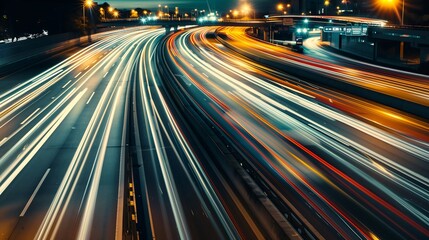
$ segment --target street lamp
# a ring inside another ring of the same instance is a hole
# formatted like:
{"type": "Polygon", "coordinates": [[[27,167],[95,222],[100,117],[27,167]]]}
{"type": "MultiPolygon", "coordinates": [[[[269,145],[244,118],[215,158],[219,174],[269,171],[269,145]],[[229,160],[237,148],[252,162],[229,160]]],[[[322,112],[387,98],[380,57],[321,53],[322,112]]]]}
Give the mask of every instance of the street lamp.
{"type": "Polygon", "coordinates": [[[237,18],[239,14],[239,11],[238,10],[234,10],[233,13],[234,18],[237,18]]]}
{"type": "Polygon", "coordinates": [[[277,6],[277,10],[280,12],[284,12],[282,13],[285,14],[290,10],[291,6],[290,2],[289,4],[288,2],[285,6],[283,3],[279,3],[277,6]]]}
{"type": "Polygon", "coordinates": [[[165,5],[164,7],[166,10],[166,16],[167,14],[169,18],[169,9],[168,5],[165,5]]]}
{"type": "Polygon", "coordinates": [[[401,26],[404,25],[404,21],[405,5],[405,0],[402,0],[402,9],[401,16],[399,16],[399,14],[397,10],[397,8],[399,0],[378,0],[378,5],[381,7],[385,7],[392,8],[394,9],[396,14],[399,20],[400,17],[400,24],[401,26]]]}
{"type": "Polygon", "coordinates": [[[99,9],[102,20],[105,20],[106,19],[105,15],[105,11],[104,8],[100,7],[102,8],[99,9]]]}
{"type": "Polygon", "coordinates": [[[277,9],[280,13],[281,12],[284,10],[284,5],[280,3],[277,5],[277,9]]]}
{"type": "Polygon", "coordinates": [[[328,13],[328,6],[330,5],[330,1],[329,0],[325,0],[324,3],[325,15],[328,15],[327,11],[328,13]]]}
{"type": "Polygon", "coordinates": [[[84,4],[83,5],[83,27],[85,30],[86,26],[85,11],[85,6],[89,7],[88,8],[92,7],[93,3],[93,1],[91,0],[85,0],[84,4]]]}
{"type": "Polygon", "coordinates": [[[242,11],[244,15],[246,15],[251,11],[253,11],[253,19],[257,18],[255,17],[256,13],[255,15],[255,10],[253,9],[252,8],[249,4],[245,4],[244,6],[243,4],[242,11]]]}

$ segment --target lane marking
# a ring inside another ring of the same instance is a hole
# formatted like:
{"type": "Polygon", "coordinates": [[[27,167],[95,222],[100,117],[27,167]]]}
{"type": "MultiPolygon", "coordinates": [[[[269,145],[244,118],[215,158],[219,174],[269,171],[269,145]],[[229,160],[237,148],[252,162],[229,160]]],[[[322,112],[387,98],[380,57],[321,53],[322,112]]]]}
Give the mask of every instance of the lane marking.
{"type": "Polygon", "coordinates": [[[205,77],[209,78],[209,76],[207,74],[203,73],[202,73],[205,77]]]}
{"type": "Polygon", "coordinates": [[[90,66],[89,64],[84,70],[87,70],[90,66]]]}
{"type": "Polygon", "coordinates": [[[71,80],[69,80],[62,88],[64,89],[69,83],[70,85],[71,80]]]}
{"type": "Polygon", "coordinates": [[[75,78],[79,77],[79,75],[83,72],[79,72],[75,77],[75,78]]]}
{"type": "Polygon", "coordinates": [[[103,77],[104,79],[106,77],[109,72],[106,72],[103,77]]]}
{"type": "Polygon", "coordinates": [[[30,115],[22,122],[19,124],[23,125],[33,116],[41,109],[39,108],[38,108],[30,115]]]}
{"type": "Polygon", "coordinates": [[[96,92],[93,92],[90,97],[86,103],[86,105],[88,105],[95,93],[96,92]]]}
{"type": "Polygon", "coordinates": [[[7,141],[8,137],[4,137],[0,142],[0,147],[7,141]]]}
{"type": "Polygon", "coordinates": [[[47,170],[40,181],[30,198],[24,208],[19,216],[19,217],[23,217],[31,204],[36,195],[40,188],[42,184],[46,178],[49,173],[51,169],[49,167],[47,170]]]}

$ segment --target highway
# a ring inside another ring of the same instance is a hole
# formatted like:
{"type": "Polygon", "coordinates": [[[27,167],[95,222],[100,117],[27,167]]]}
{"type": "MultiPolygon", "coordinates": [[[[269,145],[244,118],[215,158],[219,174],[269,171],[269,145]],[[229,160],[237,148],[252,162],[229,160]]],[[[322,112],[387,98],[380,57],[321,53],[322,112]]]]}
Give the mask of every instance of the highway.
{"type": "Polygon", "coordinates": [[[284,239],[287,231],[299,239],[298,232],[303,236],[325,239],[423,239],[429,237],[429,180],[426,175],[429,170],[429,124],[423,119],[349,93],[323,87],[297,77],[287,66],[309,72],[313,78],[323,77],[352,84],[424,106],[428,105],[426,76],[384,69],[326,53],[311,39],[305,44],[316,58],[292,52],[284,48],[255,40],[246,36],[243,28],[204,27],[183,29],[166,37],[164,28],[134,27],[102,33],[93,44],[65,53],[49,61],[0,78],[0,239],[116,239],[136,237],[158,239],[255,239],[284,239]],[[285,67],[280,70],[271,66],[272,61],[285,67]],[[295,230],[289,229],[286,219],[294,226],[295,230]]]}
{"type": "Polygon", "coordinates": [[[182,76],[174,83],[183,87],[205,115],[222,131],[271,188],[273,198],[279,198],[284,202],[290,201],[300,215],[325,238],[368,239],[420,239],[429,237],[428,194],[427,162],[429,154],[428,134],[429,126],[425,121],[394,109],[354,96],[320,87],[292,76],[287,67],[281,71],[254,62],[259,59],[270,59],[281,63],[299,65],[306,72],[310,64],[315,78],[321,75],[345,81],[354,80],[353,84],[363,85],[376,91],[385,91],[394,96],[427,105],[427,85],[412,84],[396,86],[394,91],[387,90],[387,76],[379,82],[367,80],[372,73],[345,71],[341,66],[300,55],[276,46],[262,43],[246,36],[242,28],[228,28],[216,37],[216,27],[184,31],[175,34],[170,38],[167,46],[175,75],[182,76]]]}
{"type": "Polygon", "coordinates": [[[133,87],[133,98],[135,102],[135,108],[133,112],[133,118],[137,127],[135,131],[136,141],[142,150],[137,153],[140,174],[144,177],[146,186],[141,190],[146,192],[147,214],[152,230],[152,238],[163,239],[177,239],[202,238],[208,234],[217,238],[225,237],[229,239],[238,238],[238,234],[232,224],[199,162],[176,120],[163,92],[161,78],[156,70],[156,62],[154,57],[161,34],[150,36],[147,43],[142,48],[142,53],[140,58],[136,60],[135,83],[133,87]]]}
{"type": "MultiPolygon", "coordinates": [[[[130,89],[129,72],[121,70],[129,68],[132,64],[128,59],[136,56],[137,50],[132,48],[136,41],[151,30],[145,29],[134,29],[107,33],[101,40],[81,50],[59,63],[29,79],[16,79],[17,85],[1,91],[0,122],[1,148],[0,157],[0,207],[0,238],[5,239],[88,238],[111,239],[122,232],[123,191],[124,185],[122,172],[124,167],[126,137],[125,133],[128,100],[126,96],[130,89]]],[[[7,77],[12,84],[14,75],[7,77]]]]}
{"type": "Polygon", "coordinates": [[[322,76],[327,76],[346,83],[378,92],[425,106],[429,106],[429,99],[427,94],[429,86],[427,82],[429,78],[428,76],[397,71],[388,70],[377,67],[362,64],[357,68],[343,63],[339,64],[338,60],[332,63],[332,54],[327,55],[323,53],[305,55],[291,52],[284,48],[277,46],[268,44],[264,44],[260,41],[249,37],[245,34],[245,28],[227,28],[222,31],[228,34],[229,40],[234,43],[236,47],[253,56],[282,63],[286,65],[295,66],[306,69],[307,72],[318,73],[322,76]],[[366,66],[361,69],[362,66],[366,66]]]}
{"type": "Polygon", "coordinates": [[[97,41],[82,49],[64,53],[47,62],[38,64],[2,78],[0,100],[0,239],[56,239],[118,239],[130,237],[161,239],[201,239],[208,235],[217,239],[262,238],[266,236],[279,240],[283,234],[274,232],[269,220],[270,216],[253,201],[231,166],[237,163],[228,151],[215,145],[213,141],[219,141],[210,128],[201,121],[187,118],[170,96],[163,85],[163,79],[168,77],[158,63],[162,52],[159,43],[165,38],[164,29],[143,27],[137,27],[103,33],[97,41]],[[216,159],[222,159],[232,164],[219,164],[216,159]]]}

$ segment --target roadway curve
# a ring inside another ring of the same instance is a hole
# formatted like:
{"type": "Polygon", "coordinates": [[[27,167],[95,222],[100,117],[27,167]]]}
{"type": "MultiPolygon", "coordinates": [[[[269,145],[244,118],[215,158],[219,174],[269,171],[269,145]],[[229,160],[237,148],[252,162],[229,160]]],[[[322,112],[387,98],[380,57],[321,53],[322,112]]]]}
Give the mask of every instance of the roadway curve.
{"type": "Polygon", "coordinates": [[[216,145],[213,141],[221,142],[208,126],[195,119],[189,120],[166,91],[162,80],[172,77],[161,73],[169,71],[160,67],[161,52],[160,43],[164,38],[164,29],[138,27],[105,33],[100,40],[81,50],[43,72],[37,71],[37,66],[3,78],[8,84],[1,84],[0,104],[0,239],[56,239],[118,239],[132,237],[137,229],[141,238],[166,239],[202,239],[208,235],[218,239],[260,239],[267,235],[274,239],[284,235],[274,232],[268,214],[261,210],[260,204],[254,202],[235,173],[233,156],[226,150],[216,145]],[[35,76],[22,80],[18,78],[31,75],[35,76]],[[218,163],[218,159],[223,159],[222,165],[218,163]]]}
{"type": "MultiPolygon", "coordinates": [[[[174,34],[168,41],[168,49],[174,74],[179,76],[174,84],[182,87],[205,115],[221,130],[272,190],[267,194],[286,202],[296,208],[295,216],[300,214],[309,221],[304,224],[310,229],[327,238],[381,238],[385,239],[412,238],[425,238],[429,237],[428,198],[429,180],[426,176],[429,169],[428,159],[429,153],[428,133],[429,127],[427,123],[402,112],[352,96],[318,87],[286,74],[288,68],[281,72],[266,66],[257,64],[229,48],[254,56],[253,60],[268,58],[272,60],[300,65],[303,60],[311,65],[318,64],[317,69],[312,69],[316,78],[321,74],[334,78],[341,76],[360,79],[366,76],[349,74],[338,66],[322,64],[314,60],[302,59],[289,51],[248,38],[242,29],[229,29],[220,39],[215,35],[216,28],[200,28],[174,34]],[[325,67],[331,69],[326,74],[325,67]]],[[[406,86],[397,90],[404,91],[414,101],[427,101],[422,89],[415,93],[406,86]]],[[[297,221],[289,216],[290,221],[297,221]]]]}
{"type": "Polygon", "coordinates": [[[356,63],[351,64],[351,61],[345,61],[339,58],[333,59],[332,54],[320,53],[320,50],[315,56],[292,52],[285,48],[258,40],[247,36],[245,28],[225,28],[218,31],[221,40],[227,33],[227,38],[224,44],[232,46],[237,51],[248,57],[257,61],[262,61],[267,64],[278,69],[286,71],[307,81],[357,95],[413,114],[420,117],[429,118],[429,114],[426,110],[429,105],[429,98],[427,92],[429,91],[428,76],[404,72],[380,67],[369,64],[359,64],[356,68],[356,63]],[[313,77],[315,75],[319,76],[317,78],[313,77]]]}

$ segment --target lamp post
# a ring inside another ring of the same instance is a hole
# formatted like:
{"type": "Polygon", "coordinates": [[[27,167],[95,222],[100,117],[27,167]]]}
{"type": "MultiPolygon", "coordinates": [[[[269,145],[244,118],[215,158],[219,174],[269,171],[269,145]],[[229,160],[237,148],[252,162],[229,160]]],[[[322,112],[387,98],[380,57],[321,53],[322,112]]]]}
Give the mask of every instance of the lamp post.
{"type": "Polygon", "coordinates": [[[93,4],[92,0],[86,0],[83,5],[83,22],[84,30],[86,25],[85,12],[85,5],[88,6],[89,9],[93,4]]]}
{"type": "MultiPolygon", "coordinates": [[[[86,26],[85,10],[85,5],[89,8],[93,5],[93,1],[91,0],[85,0],[85,1],[83,5],[83,28],[85,32],[86,26]]],[[[90,29],[88,32],[88,40],[90,43],[91,39],[90,34],[90,29]]]]}
{"type": "Polygon", "coordinates": [[[405,0],[401,0],[401,5],[402,3],[401,10],[401,16],[399,16],[399,14],[397,10],[399,7],[400,0],[378,0],[377,3],[380,8],[393,9],[394,9],[398,20],[400,21],[400,26],[404,25],[405,6],[405,0]]]}
{"type": "Polygon", "coordinates": [[[328,8],[330,4],[330,1],[329,0],[325,0],[324,3],[325,15],[328,15],[328,8]]]}
{"type": "Polygon", "coordinates": [[[167,17],[170,18],[169,9],[168,5],[165,5],[164,7],[166,11],[167,12],[163,15],[169,16],[167,17]]]}
{"type": "Polygon", "coordinates": [[[281,13],[282,13],[284,9],[284,5],[281,3],[280,2],[277,6],[277,10],[281,13]]]}
{"type": "Polygon", "coordinates": [[[238,17],[239,13],[239,11],[238,10],[234,10],[233,13],[233,17],[236,18],[238,17]]]}
{"type": "Polygon", "coordinates": [[[247,4],[243,5],[242,10],[242,11],[245,16],[248,14],[249,14],[249,12],[253,11],[253,19],[257,18],[256,17],[256,15],[255,11],[250,5],[247,4]]]}
{"type": "MultiPolygon", "coordinates": [[[[402,8],[401,21],[400,25],[403,26],[404,24],[404,20],[405,0],[402,0],[402,8]]],[[[400,59],[402,60],[404,57],[404,43],[402,40],[400,43],[400,59]]]]}

